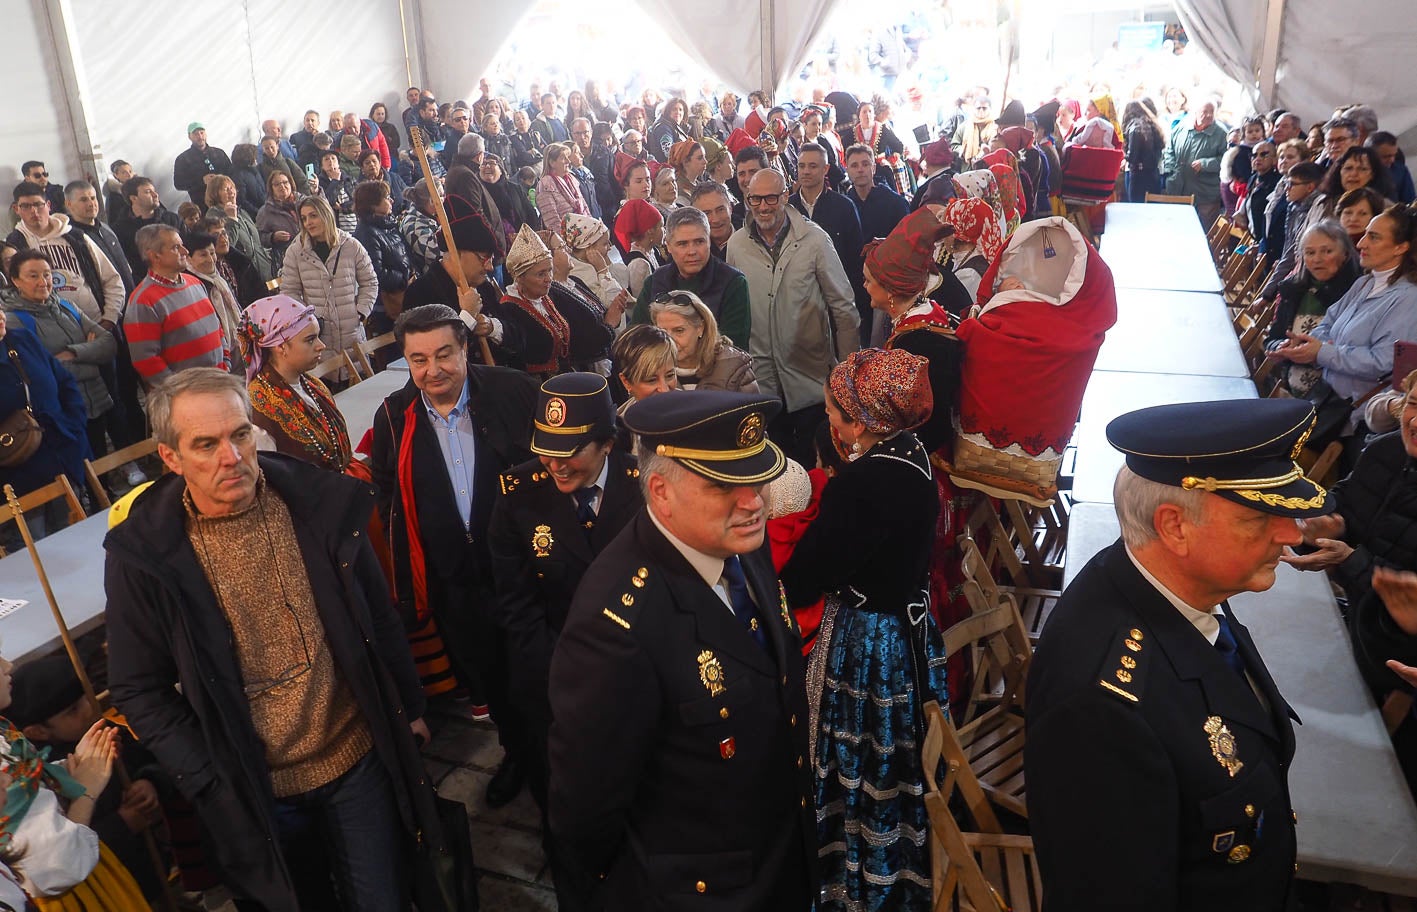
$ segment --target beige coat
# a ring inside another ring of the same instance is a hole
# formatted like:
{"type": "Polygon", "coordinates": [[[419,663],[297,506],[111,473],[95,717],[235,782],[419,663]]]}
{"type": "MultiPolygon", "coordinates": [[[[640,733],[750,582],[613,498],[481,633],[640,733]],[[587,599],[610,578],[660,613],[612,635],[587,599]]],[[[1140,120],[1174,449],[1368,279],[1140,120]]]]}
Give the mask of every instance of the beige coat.
{"type": "Polygon", "coordinates": [[[378,280],[369,257],[363,246],[349,234],[340,230],[328,258],[322,263],[303,232],[287,249],[281,274],[281,292],[312,306],[321,324],[321,338],[327,347],[324,358],[335,356],[365,339],[362,322],[370,314],[378,296],[378,280]]]}

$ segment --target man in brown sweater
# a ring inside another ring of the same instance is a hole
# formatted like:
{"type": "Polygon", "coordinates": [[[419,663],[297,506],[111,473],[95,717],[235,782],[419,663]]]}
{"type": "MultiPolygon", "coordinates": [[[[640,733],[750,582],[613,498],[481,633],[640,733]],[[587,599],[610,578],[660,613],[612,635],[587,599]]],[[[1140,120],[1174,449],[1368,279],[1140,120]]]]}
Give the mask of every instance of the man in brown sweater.
{"type": "Polygon", "coordinates": [[[239,908],[393,910],[408,906],[405,851],[416,839],[440,838],[415,738],[428,739],[422,693],[402,630],[365,531],[375,501],[371,489],[352,479],[276,454],[257,455],[245,387],[240,379],[218,369],[196,368],[176,374],[149,394],[149,415],[169,474],[140,495],[106,541],[111,693],[143,741],[197,807],[218,864],[239,908]]]}

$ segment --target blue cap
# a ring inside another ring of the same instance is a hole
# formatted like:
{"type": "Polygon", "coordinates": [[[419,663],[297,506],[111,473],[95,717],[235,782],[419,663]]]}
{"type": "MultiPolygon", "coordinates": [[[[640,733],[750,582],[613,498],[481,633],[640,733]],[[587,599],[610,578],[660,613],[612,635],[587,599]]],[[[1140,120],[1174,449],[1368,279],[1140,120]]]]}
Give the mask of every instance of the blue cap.
{"type": "Polygon", "coordinates": [[[569,458],[586,443],[614,438],[615,432],[615,409],[605,377],[595,373],[573,372],[551,377],[541,385],[530,449],[537,455],[558,458],[569,458]]]}
{"type": "Polygon", "coordinates": [[[1329,492],[1306,476],[1296,460],[1315,424],[1315,411],[1305,399],[1261,399],[1172,404],[1142,409],[1119,416],[1106,426],[1108,443],[1126,455],[1126,466],[1143,478],[1188,490],[1203,490],[1261,512],[1297,518],[1313,517],[1331,512],[1329,492]]]}

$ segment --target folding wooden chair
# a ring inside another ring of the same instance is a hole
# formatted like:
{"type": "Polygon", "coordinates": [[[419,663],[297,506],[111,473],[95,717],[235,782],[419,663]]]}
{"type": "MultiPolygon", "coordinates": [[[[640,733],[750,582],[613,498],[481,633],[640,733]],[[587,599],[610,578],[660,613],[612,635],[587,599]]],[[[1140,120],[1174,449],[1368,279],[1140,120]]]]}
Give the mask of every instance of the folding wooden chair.
{"type": "Polygon", "coordinates": [[[947,656],[963,655],[972,672],[970,691],[959,707],[959,725],[947,720],[949,739],[954,742],[969,774],[994,804],[1020,817],[1027,817],[1023,757],[1025,730],[1023,711],[1025,686],[1032,653],[1014,602],[1007,593],[999,593],[990,609],[977,612],[952,626],[943,634],[947,656]]]}
{"type": "Polygon", "coordinates": [[[1222,215],[1217,217],[1216,221],[1207,234],[1207,243],[1211,251],[1214,262],[1218,269],[1222,264],[1227,250],[1226,243],[1231,223],[1226,216],[1222,215]]]}
{"type": "Polygon", "coordinates": [[[936,702],[924,706],[928,727],[922,753],[926,790],[925,803],[930,822],[934,912],[949,910],[972,910],[976,912],[1030,912],[1041,907],[1041,878],[1030,837],[1004,834],[982,790],[973,786],[967,765],[949,745],[948,723],[936,702]],[[958,794],[978,833],[963,831],[950,809],[951,799],[958,794]],[[942,767],[945,772],[943,780],[938,777],[942,767]]]}
{"type": "Polygon", "coordinates": [[[1147,203],[1182,204],[1194,206],[1195,199],[1194,195],[1171,195],[1147,192],[1143,201],[1147,203]]]}
{"type": "Polygon", "coordinates": [[[94,460],[85,460],[85,471],[87,483],[97,505],[102,509],[110,508],[112,503],[108,493],[101,480],[103,476],[127,463],[155,454],[157,450],[157,442],[153,437],[118,450],[94,460]]]}
{"type": "MultiPolygon", "coordinates": [[[[18,497],[17,502],[21,512],[30,513],[53,501],[63,499],[68,509],[68,523],[73,524],[87,518],[82,505],[66,475],[58,475],[55,480],[22,496],[18,497]]],[[[21,522],[11,505],[0,504],[0,526],[7,522],[21,522]]],[[[4,551],[0,548],[0,556],[4,556],[4,551]]]]}
{"type": "Polygon", "coordinates": [[[348,353],[366,379],[384,368],[382,365],[376,369],[371,358],[372,354],[378,350],[395,342],[395,334],[390,331],[355,345],[348,353]]]}
{"type": "Polygon", "coordinates": [[[349,371],[349,386],[355,385],[363,379],[348,352],[340,352],[322,361],[314,368],[307,372],[307,375],[319,379],[323,379],[334,374],[336,380],[341,379],[338,375],[343,371],[349,371]]]}
{"type": "Polygon", "coordinates": [[[1002,500],[1002,516],[989,498],[982,498],[967,519],[960,541],[962,570],[967,580],[974,576],[987,590],[1007,592],[1014,598],[1029,638],[1035,642],[1061,593],[1063,560],[1066,543],[1066,513],[1059,507],[1051,521],[1057,523],[1057,515],[1064,519],[1052,532],[1045,523],[1043,533],[1037,533],[1028,518],[1030,509],[1041,515],[1051,513],[1014,501],[1002,500]]]}

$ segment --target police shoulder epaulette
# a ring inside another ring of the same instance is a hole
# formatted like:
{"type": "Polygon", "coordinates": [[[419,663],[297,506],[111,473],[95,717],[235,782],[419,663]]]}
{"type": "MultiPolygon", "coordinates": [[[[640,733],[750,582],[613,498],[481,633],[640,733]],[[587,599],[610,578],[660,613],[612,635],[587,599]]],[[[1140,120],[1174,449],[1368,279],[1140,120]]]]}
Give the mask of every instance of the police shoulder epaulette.
{"type": "Polygon", "coordinates": [[[647,567],[641,566],[631,575],[618,600],[614,605],[604,608],[602,613],[605,618],[628,631],[637,617],[640,610],[636,603],[650,580],[650,572],[647,567]]]}
{"type": "Polygon", "coordinates": [[[633,465],[626,467],[625,472],[626,477],[632,479],[638,479],[640,476],[640,471],[636,466],[633,465]]]}
{"type": "Polygon", "coordinates": [[[537,485],[549,479],[550,475],[548,471],[539,468],[535,468],[530,471],[519,471],[515,470],[502,473],[499,477],[502,495],[509,495],[529,485],[537,485]]]}
{"type": "Polygon", "coordinates": [[[1140,703],[1148,666],[1147,653],[1147,634],[1139,627],[1129,625],[1119,629],[1114,647],[1110,649],[1098,672],[1098,686],[1111,695],[1134,704],[1140,703]]]}

